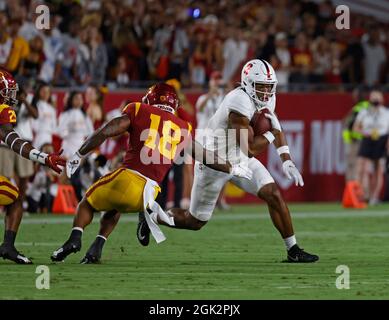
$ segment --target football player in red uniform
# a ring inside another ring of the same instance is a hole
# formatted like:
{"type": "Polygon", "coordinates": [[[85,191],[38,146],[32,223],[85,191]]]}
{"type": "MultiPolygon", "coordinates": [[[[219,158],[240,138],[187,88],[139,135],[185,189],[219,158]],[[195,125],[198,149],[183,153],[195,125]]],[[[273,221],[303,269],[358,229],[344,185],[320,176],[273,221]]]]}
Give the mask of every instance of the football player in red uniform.
{"type": "MultiPolygon", "coordinates": [[[[28,142],[24,140],[14,131],[13,127],[16,123],[16,114],[13,108],[17,103],[16,97],[18,89],[18,85],[12,75],[5,70],[0,69],[0,139],[6,144],[15,152],[21,156],[49,167],[59,174],[62,171],[60,166],[65,166],[66,162],[64,158],[60,157],[60,153],[46,154],[36,149],[28,142]]],[[[5,230],[4,241],[0,246],[0,257],[11,260],[19,264],[32,264],[31,260],[26,257],[17,251],[14,245],[16,236],[22,217],[23,212],[22,203],[19,197],[19,193],[18,188],[11,183],[6,177],[0,175],[0,205],[6,207],[5,222],[5,230]]]]}
{"type": "Polygon", "coordinates": [[[157,217],[169,224],[174,224],[172,218],[163,211],[155,201],[156,196],[160,190],[159,185],[175,161],[180,161],[184,152],[188,152],[199,161],[213,169],[241,177],[251,177],[251,171],[243,166],[233,166],[229,163],[222,162],[215,154],[202,148],[202,146],[193,140],[191,134],[192,129],[189,123],[177,117],[175,113],[179,105],[179,100],[173,87],[164,83],[159,83],[150,88],[141,103],[130,103],[123,110],[121,117],[115,118],[96,131],[87,139],[73,157],[67,161],[66,171],[68,176],[72,175],[80,165],[82,158],[101,144],[108,138],[120,135],[129,132],[129,145],[122,167],[102,177],[88,189],[84,197],[79,204],[69,239],[58,249],[54,251],[51,257],[52,261],[63,261],[69,254],[79,251],[81,247],[81,238],[84,228],[92,222],[94,212],[106,211],[106,217],[118,216],[120,212],[143,212],[151,233],[158,243],[166,239],[156,223],[157,217]]]}

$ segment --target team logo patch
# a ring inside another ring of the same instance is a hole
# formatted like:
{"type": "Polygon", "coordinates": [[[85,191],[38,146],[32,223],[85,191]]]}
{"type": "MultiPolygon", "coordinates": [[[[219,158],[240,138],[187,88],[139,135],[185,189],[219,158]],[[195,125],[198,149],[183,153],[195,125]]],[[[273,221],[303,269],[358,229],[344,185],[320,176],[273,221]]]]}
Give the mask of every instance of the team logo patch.
{"type": "Polygon", "coordinates": [[[247,75],[248,75],[248,73],[253,66],[253,64],[251,63],[247,65],[244,69],[244,74],[247,75]]]}

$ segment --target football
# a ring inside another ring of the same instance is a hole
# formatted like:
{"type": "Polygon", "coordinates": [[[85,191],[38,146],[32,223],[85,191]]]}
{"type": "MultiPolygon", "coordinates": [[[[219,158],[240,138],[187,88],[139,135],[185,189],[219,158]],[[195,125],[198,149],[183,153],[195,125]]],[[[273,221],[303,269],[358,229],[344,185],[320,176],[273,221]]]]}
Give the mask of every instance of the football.
{"type": "Polygon", "coordinates": [[[253,116],[250,122],[250,126],[253,128],[254,136],[262,135],[266,132],[271,130],[272,128],[270,119],[268,119],[265,115],[266,113],[270,113],[268,109],[263,109],[263,110],[256,112],[253,116]]]}

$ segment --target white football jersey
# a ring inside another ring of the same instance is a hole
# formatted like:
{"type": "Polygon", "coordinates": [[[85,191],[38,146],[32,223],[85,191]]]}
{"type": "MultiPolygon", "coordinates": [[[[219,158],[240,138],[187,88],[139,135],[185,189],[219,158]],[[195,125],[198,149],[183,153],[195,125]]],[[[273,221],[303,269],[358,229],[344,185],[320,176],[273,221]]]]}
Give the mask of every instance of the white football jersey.
{"type": "MultiPolygon", "coordinates": [[[[209,120],[206,133],[207,138],[204,145],[208,149],[214,151],[218,151],[218,155],[223,159],[228,159],[232,164],[236,163],[248,158],[241,151],[238,144],[236,142],[235,134],[232,132],[228,133],[228,121],[230,112],[236,112],[246,117],[247,117],[250,121],[257,109],[248,94],[240,87],[238,87],[227,94],[221,103],[215,114],[209,120]]],[[[276,99],[274,94],[266,106],[270,111],[274,112],[276,99]]]]}

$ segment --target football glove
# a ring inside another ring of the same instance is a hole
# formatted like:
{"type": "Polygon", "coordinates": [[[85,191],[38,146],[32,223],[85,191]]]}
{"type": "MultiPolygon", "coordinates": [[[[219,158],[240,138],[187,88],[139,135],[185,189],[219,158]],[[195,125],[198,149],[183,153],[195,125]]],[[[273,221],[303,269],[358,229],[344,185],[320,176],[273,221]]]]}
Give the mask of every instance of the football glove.
{"type": "Polygon", "coordinates": [[[296,186],[304,186],[303,178],[295,165],[291,160],[285,160],[287,161],[283,162],[282,166],[284,174],[286,175],[288,179],[293,179],[295,183],[296,186]]]}
{"type": "Polygon", "coordinates": [[[76,172],[79,167],[81,163],[82,157],[78,151],[66,162],[66,173],[68,178],[70,179],[72,175],[76,172]]]}
{"type": "Polygon", "coordinates": [[[59,156],[61,155],[63,151],[62,149],[58,152],[52,153],[47,155],[47,156],[45,159],[45,165],[52,169],[54,171],[59,174],[61,174],[62,170],[63,169],[59,167],[64,167],[66,163],[66,161],[63,157],[59,156]]]}
{"type": "Polygon", "coordinates": [[[269,110],[269,113],[265,113],[265,117],[269,119],[271,122],[272,127],[277,130],[281,132],[282,131],[280,123],[277,117],[274,113],[269,110]]]}

